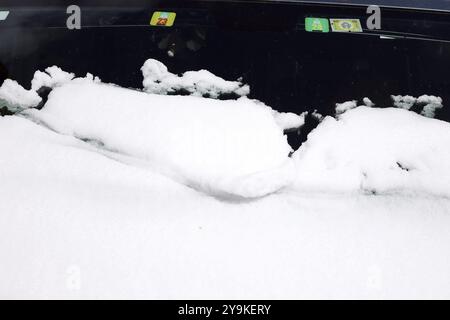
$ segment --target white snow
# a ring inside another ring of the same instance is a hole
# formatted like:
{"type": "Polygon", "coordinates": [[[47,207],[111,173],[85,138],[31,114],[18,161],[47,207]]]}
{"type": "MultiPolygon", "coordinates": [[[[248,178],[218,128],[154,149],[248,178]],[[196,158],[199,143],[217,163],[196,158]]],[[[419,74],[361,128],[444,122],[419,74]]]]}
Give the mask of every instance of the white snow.
{"type": "Polygon", "coordinates": [[[336,103],[336,109],[335,107],[336,115],[344,114],[343,113],[349,110],[353,109],[357,107],[357,101],[355,100],[351,100],[353,101],[348,101],[341,103],[336,103]]]}
{"type": "Polygon", "coordinates": [[[394,106],[408,110],[412,108],[415,104],[423,105],[423,108],[420,114],[426,117],[434,118],[435,116],[436,109],[439,109],[443,107],[443,101],[441,97],[430,95],[422,95],[417,98],[408,95],[406,96],[396,95],[398,96],[392,95],[391,97],[394,103],[394,106]]]}
{"type": "Polygon", "coordinates": [[[12,112],[16,112],[21,111],[28,108],[37,106],[41,102],[41,98],[39,96],[35,91],[31,90],[26,90],[19,84],[15,80],[6,79],[0,87],[0,107],[3,107],[3,103],[12,112]]]}
{"type": "MultiPolygon", "coordinates": [[[[300,125],[301,116],[281,114],[262,104],[246,98],[224,101],[186,96],[161,96],[104,84],[89,76],[56,84],[43,110],[29,109],[17,115],[0,118],[0,294],[0,298],[117,299],[311,299],[450,298],[450,124],[402,109],[358,107],[342,108],[337,118],[325,117],[291,159],[283,130],[293,124],[300,125]]],[[[421,103],[433,104],[438,100],[421,98],[421,103]]]]}
{"type": "Polygon", "coordinates": [[[166,66],[157,60],[152,59],[148,59],[141,69],[144,78],[143,82],[144,90],[149,93],[162,94],[174,93],[183,90],[195,96],[207,96],[211,98],[217,98],[221,95],[234,93],[238,96],[247,96],[250,90],[248,85],[244,85],[239,81],[227,81],[217,76],[206,70],[192,71],[187,71],[181,76],[169,72],[166,66]]]}
{"type": "Polygon", "coordinates": [[[302,127],[304,125],[307,112],[303,112],[303,113],[299,115],[291,112],[279,112],[274,110],[274,114],[273,115],[275,118],[276,123],[278,124],[281,129],[285,130],[298,129],[302,127]]]}
{"type": "Polygon", "coordinates": [[[316,129],[308,136],[308,141],[293,155],[297,170],[296,188],[308,192],[346,192],[381,193],[385,194],[400,193],[431,194],[437,196],[450,197],[450,136],[450,123],[425,118],[415,113],[400,109],[390,108],[381,109],[362,106],[341,115],[337,120],[327,116],[316,129]]]}
{"type": "Polygon", "coordinates": [[[363,100],[364,105],[368,107],[374,107],[375,105],[370,98],[366,97],[364,97],[363,100]]]}
{"type": "Polygon", "coordinates": [[[135,164],[130,158],[112,159],[112,153],[104,153],[70,136],[60,135],[18,116],[0,118],[0,136],[9,138],[0,140],[0,232],[2,236],[0,243],[0,298],[23,298],[96,299],[100,298],[189,299],[227,299],[376,298],[449,298],[450,242],[450,200],[443,198],[425,196],[381,196],[316,194],[285,192],[250,202],[224,202],[204,195],[159,174],[155,170],[135,164]]]}
{"type": "Polygon", "coordinates": [[[321,122],[324,118],[324,116],[316,110],[314,110],[311,114],[313,118],[314,118],[318,121],[321,122]]]}
{"type": "Polygon", "coordinates": [[[412,108],[412,106],[416,103],[417,99],[417,98],[408,95],[404,96],[398,95],[391,95],[391,97],[393,101],[394,106],[400,108],[408,110],[412,108]]]}
{"type": "Polygon", "coordinates": [[[36,71],[32,80],[31,84],[32,90],[37,91],[42,87],[46,87],[53,88],[62,85],[71,81],[75,76],[75,74],[66,72],[60,68],[56,66],[45,68],[45,72],[40,71],[36,71]]]}
{"type": "Polygon", "coordinates": [[[276,191],[290,182],[292,175],[289,154],[291,149],[283,132],[274,119],[272,109],[246,98],[235,100],[223,101],[194,97],[172,96],[161,96],[89,81],[79,80],[54,89],[49,96],[48,101],[42,111],[35,110],[28,113],[60,133],[74,136],[87,140],[101,142],[105,148],[146,160],[170,176],[191,186],[211,194],[250,197],[258,197],[276,191]]]}
{"type": "Polygon", "coordinates": [[[45,69],[45,72],[40,71],[36,71],[33,78],[31,82],[32,90],[36,91],[43,87],[48,87],[52,89],[56,87],[61,86],[70,82],[73,80],[80,81],[85,81],[99,83],[101,82],[101,79],[96,76],[94,77],[91,73],[87,73],[84,78],[75,78],[75,73],[70,73],[63,70],[57,66],[53,66],[45,69]]]}
{"type": "Polygon", "coordinates": [[[430,118],[434,118],[435,116],[436,109],[439,109],[443,107],[442,100],[442,98],[430,95],[422,95],[417,99],[417,103],[425,104],[421,113],[423,115],[430,118]]]}

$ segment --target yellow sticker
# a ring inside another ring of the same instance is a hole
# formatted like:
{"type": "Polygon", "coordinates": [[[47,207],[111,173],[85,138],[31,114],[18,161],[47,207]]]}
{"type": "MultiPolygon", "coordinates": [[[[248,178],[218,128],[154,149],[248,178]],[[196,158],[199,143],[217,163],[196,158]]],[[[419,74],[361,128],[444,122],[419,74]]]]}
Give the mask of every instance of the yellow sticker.
{"type": "Polygon", "coordinates": [[[173,26],[176,17],[176,13],[174,12],[167,12],[155,11],[152,16],[150,23],[151,26],[158,26],[169,27],[173,26]]]}
{"type": "Polygon", "coordinates": [[[363,32],[361,24],[359,19],[330,19],[331,26],[333,32],[363,32]]]}

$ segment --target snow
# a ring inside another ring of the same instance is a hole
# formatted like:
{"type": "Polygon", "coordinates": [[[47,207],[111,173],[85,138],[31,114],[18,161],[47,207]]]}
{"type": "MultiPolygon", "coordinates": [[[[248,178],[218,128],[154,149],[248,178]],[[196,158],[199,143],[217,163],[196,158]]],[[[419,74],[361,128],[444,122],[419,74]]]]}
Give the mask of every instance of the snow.
{"type": "Polygon", "coordinates": [[[163,63],[153,59],[148,59],[141,69],[144,78],[143,82],[144,90],[149,93],[161,94],[176,93],[184,90],[191,95],[198,96],[204,96],[212,98],[217,98],[222,95],[230,94],[234,94],[238,96],[247,96],[250,90],[248,85],[244,85],[239,81],[227,81],[217,76],[206,70],[192,71],[187,71],[181,76],[171,73],[163,63]]]}
{"type": "Polygon", "coordinates": [[[32,90],[37,91],[42,87],[46,87],[53,88],[64,84],[69,82],[76,76],[72,73],[69,73],[64,71],[60,68],[56,66],[45,68],[45,72],[40,71],[36,71],[33,78],[31,83],[32,85],[32,90]]]}
{"type": "Polygon", "coordinates": [[[351,100],[353,101],[348,101],[341,103],[336,103],[336,109],[335,107],[336,115],[344,114],[343,113],[349,110],[353,109],[357,107],[357,101],[355,100],[351,100]]]}
{"type": "MultiPolygon", "coordinates": [[[[225,101],[189,96],[162,96],[102,83],[91,75],[84,78],[56,82],[42,110],[28,109],[13,116],[0,117],[0,284],[0,298],[119,299],[372,299],[450,298],[450,124],[398,108],[374,108],[348,103],[340,108],[336,118],[312,113],[322,121],[309,135],[307,141],[289,158],[290,149],[282,132],[287,128],[301,126],[304,115],[280,113],[261,103],[244,97],[225,101]]],[[[421,104],[437,104],[438,98],[419,98],[421,104]]],[[[23,90],[17,90],[14,99],[22,96],[23,90]]]]}
{"type": "Polygon", "coordinates": [[[416,103],[417,99],[414,97],[408,95],[404,96],[398,95],[391,95],[392,101],[393,99],[394,106],[400,108],[408,110],[412,108],[412,106],[416,103]]]}
{"type": "Polygon", "coordinates": [[[342,114],[337,120],[327,116],[308,137],[308,141],[293,155],[297,171],[296,188],[304,191],[329,192],[351,192],[385,194],[400,193],[429,194],[437,196],[450,197],[450,147],[450,123],[426,118],[407,110],[392,108],[370,108],[362,106],[342,114]]]}
{"type": "Polygon", "coordinates": [[[315,119],[320,122],[324,119],[324,116],[316,110],[314,110],[311,114],[311,116],[315,119]]]}
{"type": "Polygon", "coordinates": [[[298,115],[294,113],[288,112],[287,113],[283,112],[274,111],[274,115],[276,123],[278,124],[281,129],[286,130],[298,129],[302,127],[305,123],[305,117],[307,113],[308,112],[303,112],[302,114],[298,115]]]}
{"type": "Polygon", "coordinates": [[[370,98],[366,97],[364,97],[363,100],[364,105],[368,107],[374,107],[375,105],[370,98]]]}
{"type": "Polygon", "coordinates": [[[221,196],[260,197],[276,191],[290,183],[292,172],[291,160],[288,156],[291,150],[283,131],[276,123],[272,109],[246,98],[223,101],[193,97],[155,95],[81,79],[54,89],[49,96],[48,101],[42,111],[35,110],[27,113],[58,132],[85,140],[100,142],[107,149],[132,156],[149,162],[171,177],[206,193],[221,196]]]}
{"type": "Polygon", "coordinates": [[[433,118],[435,117],[436,110],[443,107],[443,101],[441,97],[430,95],[422,95],[417,98],[408,95],[406,96],[397,95],[397,96],[392,95],[391,97],[394,103],[394,106],[408,110],[412,108],[415,105],[424,105],[420,114],[426,117],[433,118]]]}
{"type": "Polygon", "coordinates": [[[1,201],[0,228],[3,240],[0,244],[0,298],[25,298],[94,299],[101,298],[208,299],[393,298],[449,298],[450,243],[450,203],[449,199],[432,197],[372,196],[361,195],[347,196],[285,192],[249,202],[226,202],[206,196],[161,175],[155,171],[111,158],[111,153],[103,153],[71,136],[60,135],[28,120],[14,116],[0,118],[0,134],[10,138],[0,140],[1,159],[0,174],[0,189],[1,201]]]}
{"type": "MultiPolygon", "coordinates": [[[[352,101],[348,101],[341,103],[336,103],[335,113],[338,116],[349,110],[351,110],[357,107],[358,105],[358,101],[356,100],[350,100],[352,101]]],[[[362,100],[363,104],[368,107],[374,107],[375,105],[371,100],[370,98],[366,97],[365,96],[362,100]]]]}
{"type": "Polygon", "coordinates": [[[38,94],[34,91],[25,89],[19,84],[15,80],[6,79],[0,87],[0,107],[3,107],[3,104],[5,104],[9,111],[14,112],[21,111],[28,108],[37,106],[40,103],[41,99],[38,94]]]}
{"type": "Polygon", "coordinates": [[[425,104],[421,113],[423,115],[430,118],[434,118],[435,116],[436,109],[439,109],[443,107],[442,101],[443,102],[442,98],[430,95],[422,95],[417,99],[417,103],[424,104],[425,104]]]}

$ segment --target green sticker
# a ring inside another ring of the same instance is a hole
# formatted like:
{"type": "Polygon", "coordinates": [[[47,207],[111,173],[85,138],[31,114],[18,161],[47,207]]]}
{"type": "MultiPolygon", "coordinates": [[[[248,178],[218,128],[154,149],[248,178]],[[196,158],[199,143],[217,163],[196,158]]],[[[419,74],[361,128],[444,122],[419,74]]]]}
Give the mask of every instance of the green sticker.
{"type": "Polygon", "coordinates": [[[176,16],[176,12],[167,12],[155,11],[152,16],[150,23],[151,26],[155,26],[172,27],[175,21],[176,16]]]}
{"type": "Polygon", "coordinates": [[[333,32],[363,32],[361,24],[359,19],[330,19],[331,26],[333,32]]]}
{"type": "Polygon", "coordinates": [[[305,18],[305,30],[309,32],[329,32],[329,24],[328,19],[320,18],[305,18]]]}

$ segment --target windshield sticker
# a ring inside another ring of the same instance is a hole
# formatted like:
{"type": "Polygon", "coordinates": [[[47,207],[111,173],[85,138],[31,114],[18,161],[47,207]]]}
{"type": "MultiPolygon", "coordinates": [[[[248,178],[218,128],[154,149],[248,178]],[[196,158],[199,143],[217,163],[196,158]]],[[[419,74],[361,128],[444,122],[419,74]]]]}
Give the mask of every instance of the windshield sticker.
{"type": "Polygon", "coordinates": [[[326,33],[329,32],[329,24],[328,20],[329,19],[308,17],[309,18],[305,18],[305,30],[308,32],[322,32],[326,33]]]}
{"type": "Polygon", "coordinates": [[[9,12],[9,11],[0,11],[0,21],[6,20],[7,16],[8,18],[9,12]]]}
{"type": "Polygon", "coordinates": [[[176,13],[174,12],[163,12],[157,11],[153,13],[150,23],[151,26],[160,26],[169,27],[173,26],[176,17],[176,13]]]}
{"type": "Polygon", "coordinates": [[[331,27],[333,32],[363,32],[361,24],[359,19],[330,19],[331,27]]]}

